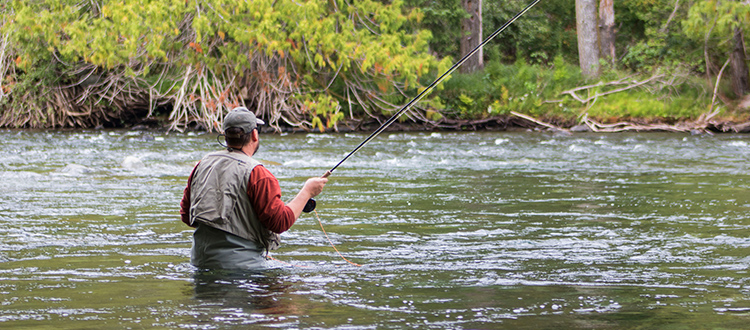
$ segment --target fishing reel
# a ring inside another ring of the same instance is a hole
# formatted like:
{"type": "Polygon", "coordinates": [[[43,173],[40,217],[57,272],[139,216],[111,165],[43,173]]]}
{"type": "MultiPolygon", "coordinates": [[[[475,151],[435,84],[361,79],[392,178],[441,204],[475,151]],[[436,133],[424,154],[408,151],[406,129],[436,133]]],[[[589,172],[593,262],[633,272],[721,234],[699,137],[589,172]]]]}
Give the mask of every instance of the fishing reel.
{"type": "Polygon", "coordinates": [[[303,212],[307,213],[311,212],[315,209],[316,205],[316,201],[312,198],[310,198],[305,205],[303,209],[303,212]]]}

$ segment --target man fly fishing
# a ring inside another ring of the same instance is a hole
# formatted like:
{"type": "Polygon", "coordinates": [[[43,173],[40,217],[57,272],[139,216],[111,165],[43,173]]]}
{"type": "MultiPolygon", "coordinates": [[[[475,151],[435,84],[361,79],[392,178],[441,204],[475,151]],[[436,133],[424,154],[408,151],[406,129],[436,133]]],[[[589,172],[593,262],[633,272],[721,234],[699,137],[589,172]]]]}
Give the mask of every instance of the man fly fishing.
{"type": "Polygon", "coordinates": [[[310,178],[294,199],[286,205],[280,200],[280,188],[275,177],[251,157],[257,150],[259,144],[257,125],[264,123],[256,118],[254,114],[245,108],[238,108],[228,113],[223,125],[228,150],[209,154],[196,166],[188,181],[181,204],[182,221],[191,226],[197,227],[194,236],[191,261],[193,265],[203,268],[248,269],[262,268],[265,260],[262,254],[279,246],[279,234],[292,226],[303,210],[310,211],[316,206],[313,198],[320,193],[329,176],[344,162],[382,132],[464,62],[540,1],[534,0],[494,32],[413,98],[320,178],[310,178]]]}
{"type": "Polygon", "coordinates": [[[271,250],[277,249],[280,243],[279,234],[289,229],[300,215],[309,199],[318,195],[329,179],[323,178],[309,178],[295,198],[285,204],[281,199],[281,190],[277,179],[258,161],[252,158],[259,148],[259,126],[265,123],[243,106],[232,110],[224,119],[223,128],[227,149],[205,155],[191,173],[181,201],[181,220],[195,229],[191,254],[191,264],[202,269],[223,269],[258,270],[266,267],[265,255],[271,250]]]}

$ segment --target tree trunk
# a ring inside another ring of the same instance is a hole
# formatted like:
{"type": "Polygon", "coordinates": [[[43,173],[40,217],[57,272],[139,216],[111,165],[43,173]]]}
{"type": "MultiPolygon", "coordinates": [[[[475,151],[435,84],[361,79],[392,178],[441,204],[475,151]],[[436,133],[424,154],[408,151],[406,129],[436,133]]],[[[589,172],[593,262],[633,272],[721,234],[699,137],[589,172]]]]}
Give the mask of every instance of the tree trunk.
{"type": "Polygon", "coordinates": [[[749,92],[750,88],[748,80],[749,76],[748,68],[746,60],[745,48],[742,29],[738,26],[734,31],[734,48],[730,56],[732,76],[732,84],[733,90],[737,97],[740,98],[749,92]]]}
{"type": "MultiPolygon", "coordinates": [[[[482,0],[462,0],[462,6],[470,16],[462,21],[462,36],[460,42],[460,52],[462,57],[469,53],[482,42],[482,11],[481,13],[482,4],[482,0]]],[[[483,68],[483,52],[481,48],[472,56],[458,69],[462,73],[469,73],[474,72],[483,68]]]]}
{"type": "Polygon", "coordinates": [[[597,15],[597,11],[596,0],[575,0],[576,12],[577,34],[579,58],[579,62],[583,75],[588,78],[594,78],[599,76],[599,49],[597,15]]]}
{"type": "Polygon", "coordinates": [[[600,30],[601,46],[600,50],[602,58],[606,59],[613,67],[615,64],[616,57],[615,46],[615,36],[616,38],[615,25],[614,0],[600,0],[599,7],[600,30]]]}

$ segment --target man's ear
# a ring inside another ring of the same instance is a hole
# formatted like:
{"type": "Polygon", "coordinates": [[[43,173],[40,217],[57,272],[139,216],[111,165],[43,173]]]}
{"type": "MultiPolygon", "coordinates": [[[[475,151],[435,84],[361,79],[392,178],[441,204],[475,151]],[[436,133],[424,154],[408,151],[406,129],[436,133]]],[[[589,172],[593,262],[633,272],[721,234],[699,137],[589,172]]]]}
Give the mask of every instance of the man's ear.
{"type": "Polygon", "coordinates": [[[259,134],[258,129],[253,129],[251,135],[252,142],[253,141],[258,141],[259,138],[259,134]]]}

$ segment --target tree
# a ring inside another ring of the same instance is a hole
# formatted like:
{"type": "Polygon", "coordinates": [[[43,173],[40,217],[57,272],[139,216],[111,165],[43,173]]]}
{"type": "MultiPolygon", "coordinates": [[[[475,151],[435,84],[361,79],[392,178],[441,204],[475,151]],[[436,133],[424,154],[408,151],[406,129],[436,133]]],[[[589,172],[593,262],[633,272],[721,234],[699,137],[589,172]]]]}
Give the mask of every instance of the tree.
{"type": "Polygon", "coordinates": [[[191,124],[198,124],[208,130],[217,128],[227,110],[238,105],[249,106],[278,130],[280,123],[306,128],[333,128],[345,111],[377,115],[399,109],[405,97],[421,87],[420,78],[432,72],[446,70],[451,61],[438,61],[427,52],[431,32],[408,27],[423,17],[418,9],[404,11],[401,0],[385,4],[378,1],[313,0],[301,2],[274,1],[196,0],[188,4],[183,0],[39,0],[8,2],[8,10],[0,11],[0,33],[10,46],[0,63],[12,63],[17,74],[0,81],[13,81],[13,86],[2,86],[9,95],[0,102],[0,126],[31,127],[95,126],[114,121],[125,111],[137,110],[147,113],[160,103],[168,111],[174,128],[180,130],[191,124]]]}
{"type": "MultiPolygon", "coordinates": [[[[462,36],[460,42],[460,52],[462,57],[469,53],[482,42],[482,0],[462,0],[462,5],[470,17],[462,19],[462,36]]],[[[477,53],[470,57],[458,70],[462,73],[470,73],[482,69],[484,66],[482,49],[480,48],[477,53]]]]}
{"type": "Polygon", "coordinates": [[[596,0],[575,0],[576,12],[576,26],[578,37],[578,44],[579,62],[583,75],[588,78],[594,78],[599,76],[599,45],[597,21],[597,13],[596,0]]]}
{"type": "Polygon", "coordinates": [[[748,77],[749,73],[746,58],[743,31],[741,27],[737,26],[734,30],[733,42],[734,46],[730,58],[730,63],[732,74],[732,84],[734,93],[739,97],[741,97],[749,92],[750,88],[748,82],[748,77]]]}
{"type": "Polygon", "coordinates": [[[602,58],[607,59],[614,66],[616,60],[615,43],[616,36],[615,25],[614,0],[600,0],[599,7],[600,32],[601,43],[601,47],[600,47],[602,58]]]}
{"type": "Polygon", "coordinates": [[[704,47],[704,57],[706,64],[706,74],[710,77],[712,72],[718,72],[716,63],[728,63],[733,91],[738,98],[749,92],[747,57],[745,52],[744,31],[750,28],[750,6],[746,3],[735,1],[706,0],[693,3],[689,10],[687,19],[682,22],[684,32],[690,38],[703,41],[704,47]]]}
{"type": "Polygon", "coordinates": [[[416,29],[426,29],[432,32],[432,37],[429,42],[430,51],[439,58],[449,57],[458,58],[460,53],[460,41],[463,31],[455,28],[461,25],[463,19],[468,16],[461,4],[461,0],[404,0],[404,7],[412,9],[417,8],[423,14],[423,18],[416,22],[416,29]]]}

